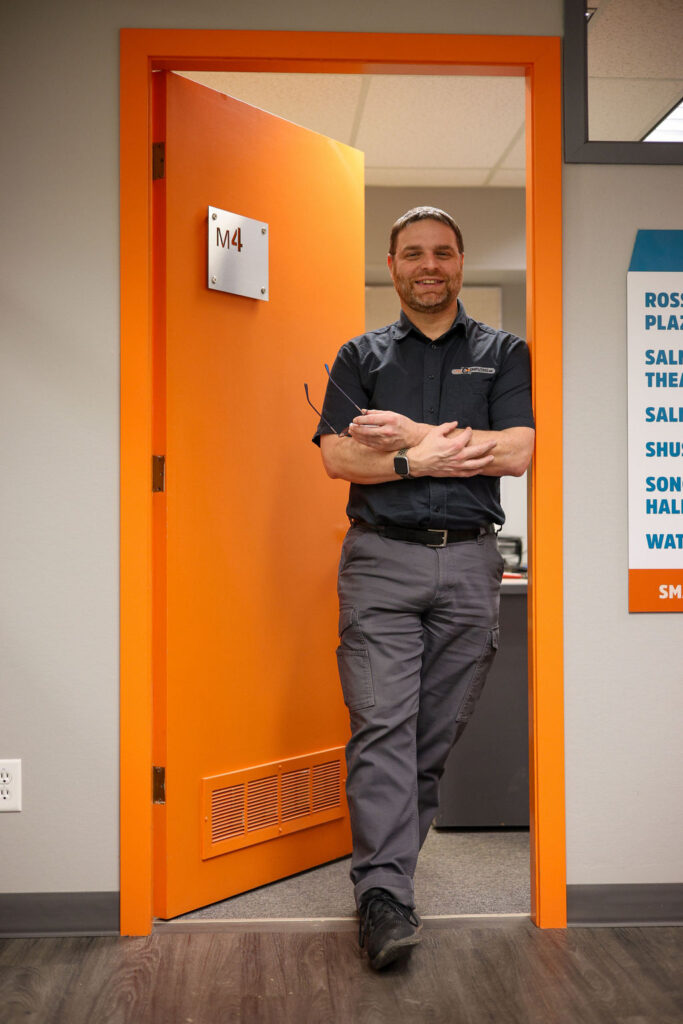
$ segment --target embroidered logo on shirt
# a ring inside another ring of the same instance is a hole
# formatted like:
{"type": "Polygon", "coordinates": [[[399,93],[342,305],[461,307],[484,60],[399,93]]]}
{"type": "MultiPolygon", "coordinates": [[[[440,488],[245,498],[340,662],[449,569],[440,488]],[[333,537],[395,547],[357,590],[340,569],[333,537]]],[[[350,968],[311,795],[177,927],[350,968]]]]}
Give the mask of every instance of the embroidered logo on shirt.
{"type": "Polygon", "coordinates": [[[476,366],[471,367],[461,367],[452,369],[452,374],[457,375],[466,375],[478,373],[485,374],[494,374],[496,369],[492,367],[476,366]]]}

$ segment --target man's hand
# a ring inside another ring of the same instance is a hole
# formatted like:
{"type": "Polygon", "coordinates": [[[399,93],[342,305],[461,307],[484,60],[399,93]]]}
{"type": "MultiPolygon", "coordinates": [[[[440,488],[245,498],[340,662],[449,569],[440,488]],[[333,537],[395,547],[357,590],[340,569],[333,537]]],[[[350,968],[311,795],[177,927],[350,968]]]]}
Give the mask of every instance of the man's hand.
{"type": "Polygon", "coordinates": [[[348,428],[350,436],[359,443],[379,452],[395,452],[403,448],[412,448],[420,443],[431,428],[426,424],[420,424],[403,415],[391,411],[373,410],[355,418],[348,428]]]}
{"type": "Polygon", "coordinates": [[[408,453],[411,475],[418,476],[447,477],[470,477],[476,475],[493,462],[494,455],[490,454],[497,445],[496,439],[476,444],[471,443],[473,432],[470,427],[457,431],[457,420],[429,428],[421,442],[408,453]]]}

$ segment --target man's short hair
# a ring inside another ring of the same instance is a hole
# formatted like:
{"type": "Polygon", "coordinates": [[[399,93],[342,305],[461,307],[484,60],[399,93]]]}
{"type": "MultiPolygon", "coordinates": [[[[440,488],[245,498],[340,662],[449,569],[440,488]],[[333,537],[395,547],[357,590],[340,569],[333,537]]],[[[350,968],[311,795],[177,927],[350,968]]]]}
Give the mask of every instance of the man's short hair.
{"type": "Polygon", "coordinates": [[[401,230],[413,222],[426,219],[432,219],[443,223],[450,227],[455,234],[460,254],[464,252],[464,245],[461,230],[452,217],[446,212],[438,208],[427,206],[421,206],[412,209],[403,214],[393,225],[390,232],[389,249],[390,255],[395,255],[397,238],[401,230]]]}

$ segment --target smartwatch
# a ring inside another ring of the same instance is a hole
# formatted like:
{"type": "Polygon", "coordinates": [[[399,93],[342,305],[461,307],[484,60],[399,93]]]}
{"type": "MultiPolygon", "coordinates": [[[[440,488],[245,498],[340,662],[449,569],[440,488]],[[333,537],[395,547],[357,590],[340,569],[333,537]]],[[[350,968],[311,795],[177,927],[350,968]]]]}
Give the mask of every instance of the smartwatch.
{"type": "Polygon", "coordinates": [[[408,450],[407,448],[403,448],[394,456],[394,470],[397,475],[405,479],[412,479],[410,472],[410,468],[409,461],[406,454],[408,450]]]}

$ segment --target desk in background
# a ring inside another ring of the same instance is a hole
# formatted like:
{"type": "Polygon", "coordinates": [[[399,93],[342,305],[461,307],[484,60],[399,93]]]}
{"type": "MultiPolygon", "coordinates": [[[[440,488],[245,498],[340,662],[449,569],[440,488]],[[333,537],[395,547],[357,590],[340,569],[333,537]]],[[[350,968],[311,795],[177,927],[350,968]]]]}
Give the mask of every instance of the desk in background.
{"type": "Polygon", "coordinates": [[[504,580],[501,591],[500,614],[500,643],[499,650],[472,718],[448,759],[440,788],[440,805],[434,823],[436,827],[529,827],[527,609],[527,580],[504,580]]]}

